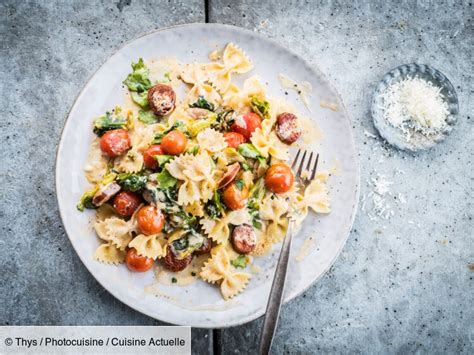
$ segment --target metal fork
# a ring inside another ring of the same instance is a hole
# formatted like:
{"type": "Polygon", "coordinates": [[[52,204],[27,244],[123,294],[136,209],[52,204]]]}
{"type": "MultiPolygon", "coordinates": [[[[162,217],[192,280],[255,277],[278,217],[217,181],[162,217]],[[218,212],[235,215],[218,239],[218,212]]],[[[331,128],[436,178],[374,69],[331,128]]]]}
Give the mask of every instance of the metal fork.
{"type": "MultiPolygon", "coordinates": [[[[267,305],[265,317],[260,340],[259,354],[264,355],[269,354],[272,344],[278,321],[283,297],[285,282],[293,234],[294,225],[295,223],[294,219],[290,218],[288,228],[284,238],[270,293],[267,305]]],[[[307,154],[307,151],[305,150],[300,161],[298,169],[295,177],[306,187],[315,176],[319,158],[319,154],[316,155],[316,159],[312,168],[309,180],[307,175],[302,176],[307,154]]],[[[311,152],[307,162],[305,171],[310,171],[313,158],[313,152],[311,152]]],[[[300,148],[292,164],[292,169],[296,168],[301,152],[300,148]]]]}

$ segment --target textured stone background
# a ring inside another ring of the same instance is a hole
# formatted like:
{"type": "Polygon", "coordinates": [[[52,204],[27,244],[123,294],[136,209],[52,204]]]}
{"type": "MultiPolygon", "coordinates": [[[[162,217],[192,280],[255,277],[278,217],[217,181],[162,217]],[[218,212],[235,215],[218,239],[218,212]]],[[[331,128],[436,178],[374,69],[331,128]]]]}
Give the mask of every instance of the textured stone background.
{"type": "MultiPolygon", "coordinates": [[[[388,200],[395,213],[389,220],[371,220],[366,211],[359,211],[354,227],[343,253],[327,275],[316,285],[284,307],[274,346],[275,353],[344,352],[381,353],[441,353],[474,352],[473,221],[473,179],[474,8],[469,1],[425,1],[381,2],[251,1],[211,0],[206,4],[209,22],[228,23],[254,30],[287,46],[321,69],[340,92],[352,117],[361,163],[362,197],[373,190],[368,181],[379,172],[393,182],[388,200]],[[400,152],[384,145],[380,138],[370,138],[364,132],[375,133],[369,113],[371,92],[384,73],[395,66],[414,61],[433,65],[448,76],[457,90],[460,103],[459,123],[448,140],[428,152],[413,155],[400,152]],[[400,192],[408,200],[404,205],[395,199],[400,192]]],[[[0,92],[0,134],[3,147],[0,153],[0,211],[2,231],[0,261],[0,324],[97,324],[161,324],[119,303],[93,279],[74,252],[61,225],[54,195],[54,162],[57,142],[69,108],[89,76],[124,42],[155,28],[182,23],[206,21],[205,1],[111,1],[35,2],[9,0],[0,3],[0,92]]],[[[257,347],[261,320],[222,331],[193,330],[193,352],[249,353],[257,347]]]]}

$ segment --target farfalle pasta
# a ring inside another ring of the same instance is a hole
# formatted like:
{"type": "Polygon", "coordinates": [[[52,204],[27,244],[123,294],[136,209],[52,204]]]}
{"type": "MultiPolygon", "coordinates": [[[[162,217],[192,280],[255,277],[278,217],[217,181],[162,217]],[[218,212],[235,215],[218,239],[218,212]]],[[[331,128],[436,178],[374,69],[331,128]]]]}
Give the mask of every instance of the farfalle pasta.
{"type": "Polygon", "coordinates": [[[314,213],[330,213],[330,203],[326,174],[320,173],[305,188],[296,180],[288,162],[292,145],[301,135],[297,114],[282,100],[268,96],[266,86],[257,75],[249,76],[240,87],[231,79],[254,69],[250,59],[239,46],[229,43],[224,49],[213,54],[213,62],[186,64],[171,60],[139,60],[133,63],[131,72],[124,80],[126,103],[94,119],[92,130],[95,135],[84,170],[91,187],[85,192],[77,206],[79,210],[96,209],[93,226],[101,243],[93,256],[98,261],[110,264],[125,263],[133,272],[145,272],[156,266],[182,276],[190,265],[199,262],[199,272],[190,272],[194,278],[218,285],[223,299],[228,300],[243,292],[252,279],[248,269],[254,257],[265,257],[275,243],[283,241],[290,218],[300,225],[311,209],[314,213]]]}

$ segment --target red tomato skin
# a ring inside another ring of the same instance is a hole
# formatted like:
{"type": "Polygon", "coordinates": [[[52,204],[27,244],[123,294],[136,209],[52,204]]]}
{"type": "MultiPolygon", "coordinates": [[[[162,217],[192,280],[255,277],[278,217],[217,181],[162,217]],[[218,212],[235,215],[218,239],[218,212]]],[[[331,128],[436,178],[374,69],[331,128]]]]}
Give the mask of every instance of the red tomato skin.
{"type": "Polygon", "coordinates": [[[155,156],[164,154],[163,150],[160,145],[153,145],[149,147],[143,152],[144,164],[147,169],[156,170],[160,167],[159,166],[158,162],[155,158],[155,156]]]}
{"type": "Polygon", "coordinates": [[[240,120],[239,118],[232,124],[231,129],[233,131],[239,133],[245,137],[246,141],[249,141],[252,134],[257,128],[261,128],[261,119],[258,115],[252,112],[245,114],[240,120]]]}
{"type": "Polygon", "coordinates": [[[246,142],[246,138],[241,134],[237,132],[227,132],[225,133],[224,134],[224,138],[230,148],[238,148],[239,145],[244,143],[246,142]]]}
{"type": "Polygon", "coordinates": [[[165,154],[174,155],[178,155],[184,152],[186,148],[187,144],[187,137],[181,132],[177,130],[173,130],[164,136],[161,142],[161,148],[165,154]]]}
{"type": "Polygon", "coordinates": [[[137,213],[137,221],[139,228],[144,235],[150,235],[160,233],[163,228],[165,221],[165,217],[163,213],[156,206],[148,205],[141,208],[137,213]]]}
{"type": "Polygon", "coordinates": [[[145,272],[151,269],[155,261],[151,258],[143,256],[137,254],[136,249],[132,248],[128,250],[126,257],[126,262],[127,266],[131,271],[138,272],[145,272]]]}
{"type": "Polygon", "coordinates": [[[108,131],[100,138],[100,147],[103,153],[110,157],[114,158],[121,155],[131,148],[131,141],[129,135],[127,131],[123,129],[117,129],[115,130],[108,131]]]}
{"type": "Polygon", "coordinates": [[[229,209],[233,210],[237,210],[245,207],[249,193],[249,192],[246,186],[241,190],[238,189],[235,183],[233,183],[225,188],[222,195],[224,203],[229,209]]]}
{"type": "Polygon", "coordinates": [[[133,214],[139,206],[141,204],[142,200],[140,195],[136,193],[128,191],[123,191],[116,195],[113,202],[113,206],[116,211],[120,216],[125,217],[129,217],[133,215],[133,214]]]}
{"type": "Polygon", "coordinates": [[[271,166],[267,171],[265,175],[265,184],[268,189],[276,193],[284,193],[290,190],[293,185],[294,180],[294,176],[292,171],[290,167],[283,163],[278,163],[271,166]]]}

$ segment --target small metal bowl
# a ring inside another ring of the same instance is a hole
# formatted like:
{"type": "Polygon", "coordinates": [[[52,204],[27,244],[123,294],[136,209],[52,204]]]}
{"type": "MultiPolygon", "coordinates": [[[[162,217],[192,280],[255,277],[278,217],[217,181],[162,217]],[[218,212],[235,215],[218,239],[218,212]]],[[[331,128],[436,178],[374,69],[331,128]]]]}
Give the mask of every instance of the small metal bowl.
{"type": "Polygon", "coordinates": [[[457,120],[457,116],[459,111],[458,100],[454,87],[446,77],[439,71],[427,65],[413,63],[400,66],[392,70],[385,75],[375,90],[372,100],[371,112],[376,129],[385,140],[392,145],[402,150],[416,151],[429,149],[446,138],[452,130],[457,120]],[[383,113],[383,99],[381,94],[387,89],[387,87],[406,78],[413,78],[418,77],[432,83],[433,85],[441,88],[441,93],[448,105],[449,114],[447,118],[447,124],[442,131],[435,134],[425,135],[413,129],[409,132],[411,137],[408,141],[405,134],[401,129],[392,126],[384,117],[383,113]]]}

